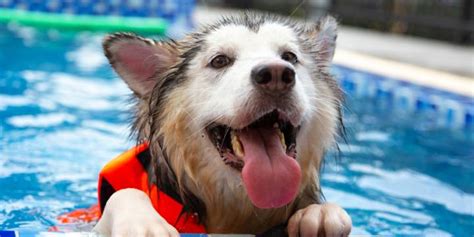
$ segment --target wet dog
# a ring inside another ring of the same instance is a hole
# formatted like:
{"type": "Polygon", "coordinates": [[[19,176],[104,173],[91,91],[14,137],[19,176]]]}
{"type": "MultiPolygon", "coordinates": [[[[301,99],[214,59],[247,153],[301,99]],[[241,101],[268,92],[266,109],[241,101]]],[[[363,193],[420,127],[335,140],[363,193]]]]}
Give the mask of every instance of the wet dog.
{"type": "MultiPolygon", "coordinates": [[[[114,69],[133,91],[137,101],[133,128],[139,141],[148,142],[154,181],[173,188],[190,211],[197,213],[199,220],[209,233],[261,233],[283,223],[289,236],[344,236],[350,234],[351,220],[345,211],[336,205],[321,202],[320,169],[325,151],[334,145],[341,118],[342,93],[329,71],[335,48],[337,22],[329,16],[315,23],[304,24],[272,15],[246,13],[238,16],[228,17],[188,35],[178,41],[156,41],[125,33],[112,34],[104,39],[104,51],[114,69]]],[[[148,236],[177,235],[176,229],[154,210],[147,195],[136,189],[124,189],[114,193],[107,203],[102,217],[94,230],[109,235],[148,236]]]]}

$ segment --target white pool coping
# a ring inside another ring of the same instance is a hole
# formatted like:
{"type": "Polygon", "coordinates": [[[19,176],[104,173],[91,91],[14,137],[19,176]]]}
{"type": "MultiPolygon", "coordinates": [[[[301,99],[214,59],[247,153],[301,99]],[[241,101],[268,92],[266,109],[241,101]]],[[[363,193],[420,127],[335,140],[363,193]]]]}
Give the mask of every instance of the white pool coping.
{"type": "Polygon", "coordinates": [[[344,49],[337,49],[334,58],[334,63],[341,65],[377,74],[399,80],[419,85],[449,92],[473,98],[474,100],[474,78],[470,78],[436,70],[396,61],[376,57],[344,49]]]}

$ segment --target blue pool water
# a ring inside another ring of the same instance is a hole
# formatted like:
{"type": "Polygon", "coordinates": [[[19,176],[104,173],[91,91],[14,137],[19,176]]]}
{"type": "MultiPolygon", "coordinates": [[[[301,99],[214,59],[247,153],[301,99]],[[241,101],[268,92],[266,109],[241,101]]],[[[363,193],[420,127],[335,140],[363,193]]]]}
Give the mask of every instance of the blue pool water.
{"type": "MultiPolygon", "coordinates": [[[[57,223],[56,218],[59,214],[78,208],[87,207],[96,202],[96,179],[98,171],[110,159],[131,146],[134,142],[128,140],[128,89],[112,72],[102,54],[100,46],[101,36],[88,33],[60,33],[55,31],[39,32],[31,28],[0,25],[0,229],[13,229],[32,232],[46,230],[57,223]]],[[[347,128],[347,141],[339,143],[342,154],[338,159],[329,154],[325,164],[322,182],[324,194],[327,200],[338,203],[348,210],[354,222],[353,234],[459,236],[474,236],[474,134],[472,128],[457,129],[447,128],[430,122],[436,114],[412,112],[390,108],[386,102],[365,97],[358,97],[348,94],[344,120],[347,128]]],[[[83,231],[91,226],[78,226],[83,231]]],[[[343,69],[336,67],[335,71],[343,69]]]]}

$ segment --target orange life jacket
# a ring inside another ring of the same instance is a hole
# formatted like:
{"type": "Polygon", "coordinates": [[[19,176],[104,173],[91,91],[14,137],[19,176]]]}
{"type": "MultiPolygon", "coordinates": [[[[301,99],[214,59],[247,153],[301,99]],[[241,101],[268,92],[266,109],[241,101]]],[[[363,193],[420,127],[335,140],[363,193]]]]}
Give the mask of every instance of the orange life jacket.
{"type": "Polygon", "coordinates": [[[103,211],[107,201],[113,193],[119,190],[129,188],[134,188],[142,191],[148,195],[155,209],[168,223],[172,225],[181,233],[205,233],[206,231],[203,225],[198,223],[198,219],[196,215],[183,211],[184,207],[179,198],[175,193],[160,189],[154,184],[150,184],[149,175],[147,171],[149,169],[150,161],[149,149],[147,144],[141,144],[123,153],[108,163],[101,171],[99,177],[98,190],[100,211],[103,211]]]}

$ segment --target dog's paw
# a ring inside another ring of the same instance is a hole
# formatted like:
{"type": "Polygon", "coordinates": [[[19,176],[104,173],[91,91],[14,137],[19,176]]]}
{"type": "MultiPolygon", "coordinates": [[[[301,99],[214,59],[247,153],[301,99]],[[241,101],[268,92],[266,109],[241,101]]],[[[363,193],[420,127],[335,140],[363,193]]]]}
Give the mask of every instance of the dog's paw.
{"type": "Polygon", "coordinates": [[[165,219],[158,214],[154,209],[148,197],[141,191],[134,189],[125,189],[116,192],[112,195],[107,203],[102,216],[92,231],[99,233],[101,236],[120,237],[179,237],[179,233],[174,227],[167,223],[165,219]]]}
{"type": "Polygon", "coordinates": [[[164,236],[169,237],[179,237],[179,234],[176,229],[164,221],[150,219],[132,220],[129,219],[117,220],[117,217],[111,227],[106,226],[102,226],[101,222],[98,223],[94,229],[94,231],[99,233],[105,236],[116,237],[160,237],[164,236]]]}
{"type": "Polygon", "coordinates": [[[340,207],[334,204],[327,203],[325,204],[314,204],[298,211],[290,218],[288,225],[288,233],[290,237],[296,237],[300,236],[304,237],[323,236],[331,237],[334,236],[340,237],[341,236],[348,236],[351,230],[352,224],[350,216],[340,207]]]}

